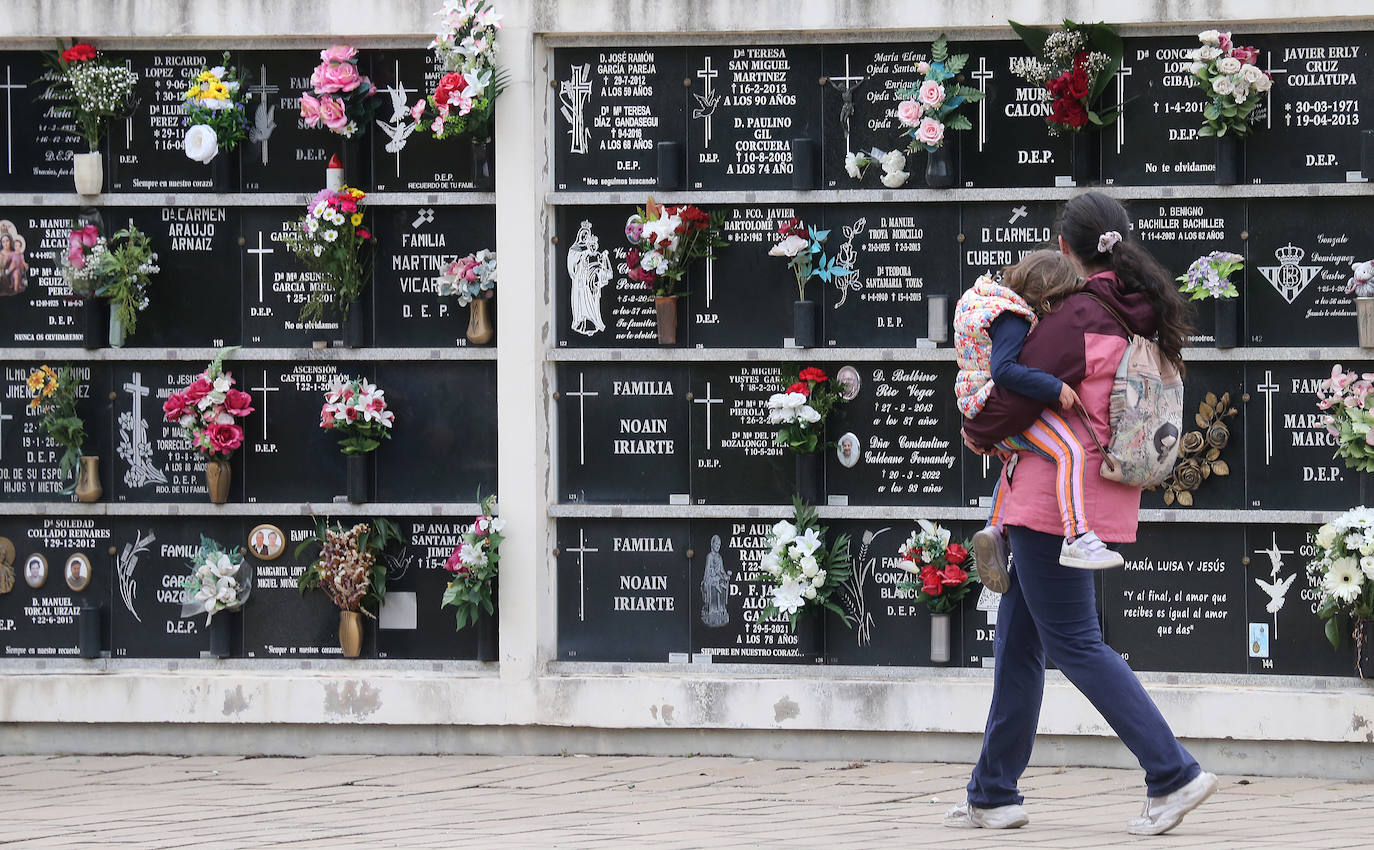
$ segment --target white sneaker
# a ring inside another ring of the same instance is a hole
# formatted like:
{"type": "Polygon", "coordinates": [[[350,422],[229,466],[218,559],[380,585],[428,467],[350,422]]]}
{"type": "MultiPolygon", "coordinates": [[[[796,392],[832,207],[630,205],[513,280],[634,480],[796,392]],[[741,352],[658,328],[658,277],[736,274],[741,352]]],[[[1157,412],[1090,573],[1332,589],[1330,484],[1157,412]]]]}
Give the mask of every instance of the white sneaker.
{"type": "Polygon", "coordinates": [[[1108,549],[1093,531],[1089,531],[1071,540],[1066,538],[1061,546],[1060,565],[1084,569],[1105,569],[1123,566],[1125,560],[1118,552],[1108,549]]]}
{"type": "Polygon", "coordinates": [[[1029,818],[1022,806],[1014,804],[986,809],[973,806],[966,801],[950,810],[944,817],[943,824],[947,827],[969,829],[977,828],[998,829],[1012,829],[1021,827],[1029,823],[1029,818]]]}
{"type": "Polygon", "coordinates": [[[1000,529],[989,526],[973,534],[972,545],[978,578],[984,586],[996,593],[1005,593],[1009,588],[1009,575],[1007,561],[1008,546],[1007,541],[1000,529]]]}
{"type": "Polygon", "coordinates": [[[1177,826],[1186,814],[1196,808],[1218,788],[1218,780],[1215,775],[1204,771],[1177,791],[1161,797],[1147,797],[1141,816],[1130,820],[1128,824],[1128,833],[1134,835],[1156,835],[1165,833],[1177,826]]]}

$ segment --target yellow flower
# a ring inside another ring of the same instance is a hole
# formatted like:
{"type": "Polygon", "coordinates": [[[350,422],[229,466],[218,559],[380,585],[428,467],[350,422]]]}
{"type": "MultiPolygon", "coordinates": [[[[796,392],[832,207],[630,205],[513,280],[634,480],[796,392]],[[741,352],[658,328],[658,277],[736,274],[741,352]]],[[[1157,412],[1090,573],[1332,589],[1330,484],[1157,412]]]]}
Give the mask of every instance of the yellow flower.
{"type": "Polygon", "coordinates": [[[355,227],[359,226],[362,222],[363,216],[361,213],[355,213],[350,217],[351,224],[355,227]]]}
{"type": "Polygon", "coordinates": [[[200,96],[202,92],[200,85],[195,85],[188,90],[185,95],[186,98],[196,98],[200,96]]]}
{"type": "Polygon", "coordinates": [[[40,398],[36,397],[28,404],[28,410],[33,410],[38,408],[40,404],[40,398]]]}
{"type": "Polygon", "coordinates": [[[38,392],[44,384],[45,376],[41,369],[35,371],[26,379],[26,384],[30,392],[38,392]]]}
{"type": "Polygon", "coordinates": [[[196,79],[200,82],[208,82],[216,79],[214,75],[208,70],[201,72],[196,79]]]}

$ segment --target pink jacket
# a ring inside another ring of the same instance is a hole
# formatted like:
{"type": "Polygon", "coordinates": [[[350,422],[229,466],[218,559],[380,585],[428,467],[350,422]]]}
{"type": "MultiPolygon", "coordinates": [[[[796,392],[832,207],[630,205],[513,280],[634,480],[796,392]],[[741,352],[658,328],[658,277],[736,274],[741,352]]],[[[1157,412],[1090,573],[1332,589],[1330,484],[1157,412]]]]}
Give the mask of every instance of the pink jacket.
{"type": "Polygon", "coordinates": [[[1034,311],[1015,291],[995,282],[990,276],[982,275],[958,300],[953,321],[955,336],[954,343],[959,371],[955,384],[957,407],[965,418],[972,418],[980,412],[994,386],[990,370],[991,344],[989,327],[996,318],[1009,311],[1026,318],[1034,326],[1037,320],[1034,311]]]}

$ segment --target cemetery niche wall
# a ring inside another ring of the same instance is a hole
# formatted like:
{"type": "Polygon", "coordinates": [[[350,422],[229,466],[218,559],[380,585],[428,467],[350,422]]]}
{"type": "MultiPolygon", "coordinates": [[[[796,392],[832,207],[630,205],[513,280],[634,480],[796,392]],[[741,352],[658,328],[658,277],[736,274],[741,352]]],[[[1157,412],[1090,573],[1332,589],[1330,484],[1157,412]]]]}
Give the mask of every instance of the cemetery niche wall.
{"type": "MultiPolygon", "coordinates": [[[[475,629],[455,630],[452,612],[439,605],[450,574],[442,568],[478,509],[476,495],[496,492],[496,349],[467,340],[468,309],[438,292],[434,281],[455,258],[494,247],[495,198],[474,174],[468,145],[416,135],[393,145],[397,121],[387,106],[350,142],[300,120],[300,93],[308,90],[318,50],[235,49],[228,62],[246,72],[248,139],[232,151],[220,150],[214,170],[182,152],[181,94],[202,69],[222,63],[220,50],[168,48],[110,52],[140,76],[138,108],[103,139],[106,194],[73,205],[71,158],[85,147],[38,51],[0,51],[6,105],[0,175],[3,293],[0,328],[5,389],[0,396],[0,489],[5,504],[0,543],[0,657],[65,657],[88,652],[87,622],[97,623],[94,650],[114,658],[198,658],[212,649],[205,616],[182,618],[181,588],[202,535],[243,551],[252,594],[231,621],[229,657],[342,662],[336,609],[322,594],[300,595],[296,582],[314,555],[295,551],[325,515],[347,526],[378,516],[395,520],[409,541],[386,556],[387,602],[365,629],[363,656],[390,659],[473,659],[479,657],[475,629]],[[310,197],[326,183],[326,162],[345,155],[368,197],[362,211],[378,240],[369,260],[373,280],[355,309],[363,326],[362,345],[340,349],[344,328],[333,310],[320,321],[303,322],[300,308],[320,282],[285,244],[310,197]],[[71,230],[87,222],[106,236],[131,224],[148,235],[159,264],[135,333],[120,347],[108,346],[102,313],[92,342],[88,304],[75,296],[61,267],[71,230]],[[243,422],[243,446],[232,454],[227,504],[210,504],[204,461],[162,409],[224,346],[236,347],[224,364],[255,409],[243,422]],[[101,495],[93,504],[75,502],[56,466],[63,449],[41,430],[25,383],[36,368],[71,363],[82,385],[77,407],[87,429],[83,454],[98,457],[101,495]],[[350,502],[338,436],[319,428],[325,390],[340,376],[364,377],[384,389],[396,436],[365,457],[367,477],[358,503],[350,502]],[[465,410],[461,432],[452,427],[454,410],[465,410]]],[[[388,101],[431,88],[439,76],[430,50],[362,50],[362,63],[388,101]]]]}
{"type": "MultiPolygon", "coordinates": [[[[720,663],[930,666],[928,614],[901,585],[897,548],[921,519],[935,520],[967,538],[985,517],[998,467],[963,450],[952,390],[956,369],[949,326],[955,300],[978,277],[1052,243],[1057,206],[1075,192],[1068,137],[1048,134],[1046,93],[1011,73],[1027,51],[1018,41],[952,39],[951,48],[970,56],[961,79],[984,97],[965,108],[974,128],[945,135],[958,174],[953,190],[924,189],[925,152],[907,153],[905,185],[885,185],[878,165],[851,174],[846,154],[900,146],[896,92],[921,80],[930,42],[602,46],[583,38],[552,50],[550,96],[554,247],[550,277],[556,326],[550,357],[555,377],[558,659],[571,662],[720,663]],[[831,534],[849,533],[854,581],[843,601],[851,626],[836,616],[763,620],[767,585],[757,580],[768,528],[789,513],[797,483],[792,454],[776,444],[764,403],[807,365],[857,375],[855,396],[828,420],[821,514],[831,534]],[[659,344],[654,293],[630,276],[626,220],[648,199],[724,212],[725,249],[688,270],[675,345],[659,344]],[[791,218],[824,233],[830,275],[807,283],[806,297],[819,303],[818,347],[796,347],[791,304],[800,297],[788,262],[768,253],[791,218]]],[[[1360,113],[1369,111],[1373,35],[1366,32],[1236,32],[1237,40],[1257,45],[1275,83],[1260,103],[1238,186],[1215,186],[1215,141],[1198,134],[1204,102],[1187,67],[1196,35],[1126,36],[1122,68],[1105,97],[1126,107],[1117,123],[1073,141],[1098,148],[1101,187],[1127,204],[1136,237],[1175,275],[1210,250],[1240,253],[1237,348],[1220,348],[1212,302],[1201,303],[1189,344],[1185,430],[1199,428],[1216,455],[1197,454],[1166,486],[1144,494],[1139,542],[1122,546],[1127,567],[1097,577],[1106,640],[1140,671],[1354,676],[1353,647],[1331,650],[1315,612],[1320,591],[1306,570],[1317,524],[1362,500],[1357,474],[1343,466],[1317,415],[1315,389],[1335,363],[1363,371],[1349,273],[1374,243],[1360,113]]],[[[951,666],[991,666],[995,595],[972,593],[956,612],[951,666]]]]}

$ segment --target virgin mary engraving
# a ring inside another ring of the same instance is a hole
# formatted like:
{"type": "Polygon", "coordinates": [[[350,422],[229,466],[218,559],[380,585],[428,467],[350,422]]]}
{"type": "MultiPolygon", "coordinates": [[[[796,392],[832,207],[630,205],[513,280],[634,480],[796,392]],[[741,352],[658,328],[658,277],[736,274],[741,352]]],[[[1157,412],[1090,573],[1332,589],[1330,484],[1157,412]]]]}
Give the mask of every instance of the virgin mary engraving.
{"type": "Polygon", "coordinates": [[[577,235],[567,254],[566,262],[571,282],[571,294],[572,330],[590,337],[605,330],[606,326],[601,317],[601,291],[612,280],[612,268],[608,251],[599,250],[599,240],[591,231],[591,222],[583,220],[577,235]]]}
{"type": "Polygon", "coordinates": [[[713,535],[710,541],[711,551],[707,556],[701,587],[703,603],[702,610],[702,622],[709,627],[721,627],[729,624],[729,616],[727,607],[729,592],[730,574],[725,568],[720,552],[721,542],[719,535],[713,535]]]}

